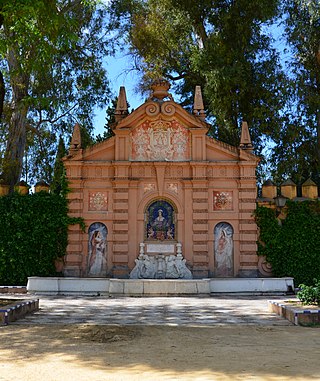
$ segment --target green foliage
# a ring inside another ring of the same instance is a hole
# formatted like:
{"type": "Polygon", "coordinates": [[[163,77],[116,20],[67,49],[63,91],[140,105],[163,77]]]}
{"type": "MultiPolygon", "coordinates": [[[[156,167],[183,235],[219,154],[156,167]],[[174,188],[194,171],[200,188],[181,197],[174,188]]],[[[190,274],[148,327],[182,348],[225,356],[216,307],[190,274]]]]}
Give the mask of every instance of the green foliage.
{"type": "Polygon", "coordinates": [[[54,263],[55,260],[64,256],[66,252],[67,242],[67,233],[68,225],[79,223],[83,224],[82,220],[68,217],[68,209],[66,199],[60,196],[41,192],[40,193],[22,196],[18,194],[0,197],[0,284],[9,285],[25,285],[28,276],[50,276],[57,275],[54,263]]]}
{"type": "Polygon", "coordinates": [[[315,278],[314,283],[314,285],[310,286],[308,286],[304,284],[299,285],[300,290],[297,294],[298,297],[302,304],[308,305],[317,304],[315,305],[320,305],[320,280],[317,281],[315,278]]]}
{"type": "Polygon", "coordinates": [[[319,244],[320,228],[320,201],[313,201],[295,202],[289,201],[286,206],[287,210],[287,215],[280,225],[275,216],[275,212],[268,208],[257,206],[256,219],[260,232],[260,240],[258,243],[258,255],[265,255],[267,260],[272,266],[274,275],[279,277],[286,276],[294,277],[296,286],[301,283],[308,284],[312,284],[314,278],[320,278],[320,248],[319,244]]]}
{"type": "MultiPolygon", "coordinates": [[[[289,177],[299,182],[304,178],[312,177],[320,184],[320,18],[320,0],[221,0],[217,1],[155,0],[111,0],[111,29],[118,32],[116,40],[123,50],[124,42],[128,44],[130,54],[134,57],[132,68],[141,73],[142,89],[147,88],[153,78],[162,76],[174,82],[173,91],[181,97],[183,105],[191,108],[195,85],[201,85],[208,119],[212,124],[210,135],[233,145],[238,145],[241,120],[247,120],[256,153],[260,155],[268,142],[272,146],[266,154],[269,168],[275,178],[285,179],[289,177]]],[[[263,159],[260,163],[259,174],[263,164],[263,159]]]]}
{"type": "Polygon", "coordinates": [[[155,0],[116,0],[111,2],[111,9],[114,20],[113,28],[126,37],[129,44],[130,53],[135,57],[134,63],[143,75],[142,79],[147,85],[155,77],[165,77],[176,82],[174,88],[175,92],[181,95],[184,105],[191,106],[195,85],[202,85],[205,106],[213,123],[212,134],[221,140],[234,145],[239,145],[241,120],[245,120],[250,124],[252,137],[258,152],[261,147],[261,137],[279,130],[281,123],[280,111],[286,91],[286,78],[281,69],[277,52],[271,47],[272,40],[266,32],[266,25],[276,17],[278,9],[278,1],[272,0],[249,1],[245,0],[212,2],[208,0],[199,2],[179,0],[164,0],[160,2],[155,0]]]}
{"type": "Polygon", "coordinates": [[[273,163],[276,168],[276,172],[286,177],[290,177],[298,181],[304,178],[312,177],[320,184],[320,81],[320,2],[316,0],[289,0],[283,2],[285,19],[284,24],[285,28],[284,33],[288,48],[286,54],[290,53],[287,68],[290,78],[291,95],[287,106],[285,122],[278,136],[274,136],[275,146],[273,154],[273,163]]]}
{"type": "Polygon", "coordinates": [[[79,1],[45,0],[32,1],[4,0],[0,6],[0,54],[0,70],[3,75],[5,88],[4,116],[0,121],[0,131],[6,138],[4,143],[0,139],[0,171],[12,186],[18,181],[23,165],[27,179],[37,179],[42,178],[50,182],[58,142],[57,135],[62,134],[67,141],[75,121],[86,127],[88,138],[93,129],[92,122],[95,108],[105,106],[110,94],[109,83],[103,61],[110,52],[105,26],[107,18],[105,7],[96,0],[79,1]]]}
{"type": "MultiPolygon", "coordinates": [[[[111,101],[106,111],[106,123],[104,126],[105,130],[102,135],[97,135],[95,140],[98,143],[108,139],[113,136],[114,136],[113,128],[114,128],[116,124],[115,113],[117,105],[118,99],[118,97],[114,97],[111,101]]],[[[127,102],[128,111],[129,110],[130,104],[127,102]]]]}
{"type": "Polygon", "coordinates": [[[259,228],[258,255],[266,255],[270,263],[270,254],[277,245],[277,244],[281,230],[281,228],[276,217],[274,209],[263,207],[257,206],[255,216],[257,224],[259,228]]]}
{"type": "Polygon", "coordinates": [[[54,167],[53,178],[50,186],[51,192],[55,194],[64,196],[68,193],[68,189],[66,175],[64,165],[62,159],[66,154],[67,153],[64,142],[62,137],[60,135],[57,153],[54,167]]]}

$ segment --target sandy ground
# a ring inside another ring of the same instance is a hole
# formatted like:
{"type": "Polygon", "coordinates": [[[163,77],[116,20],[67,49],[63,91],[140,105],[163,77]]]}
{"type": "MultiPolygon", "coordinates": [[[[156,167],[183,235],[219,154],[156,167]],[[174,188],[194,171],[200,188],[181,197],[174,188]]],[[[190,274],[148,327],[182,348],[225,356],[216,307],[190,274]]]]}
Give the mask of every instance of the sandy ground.
{"type": "Polygon", "coordinates": [[[209,327],[119,326],[70,325],[11,325],[0,328],[0,380],[47,381],[70,380],[74,381],[91,380],[123,381],[210,380],[320,380],[320,328],[308,328],[292,326],[215,326],[209,327]]]}

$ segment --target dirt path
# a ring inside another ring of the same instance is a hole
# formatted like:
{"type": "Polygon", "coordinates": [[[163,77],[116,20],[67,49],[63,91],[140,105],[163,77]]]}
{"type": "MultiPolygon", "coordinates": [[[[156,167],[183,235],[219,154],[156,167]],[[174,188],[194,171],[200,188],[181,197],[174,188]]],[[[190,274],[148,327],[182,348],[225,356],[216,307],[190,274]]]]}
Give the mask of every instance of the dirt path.
{"type": "Polygon", "coordinates": [[[291,326],[232,326],[194,327],[132,326],[128,327],[83,325],[51,325],[29,326],[10,325],[0,328],[0,381],[14,380],[33,381],[99,381],[118,381],[217,380],[282,380],[320,380],[320,329],[291,326]]]}

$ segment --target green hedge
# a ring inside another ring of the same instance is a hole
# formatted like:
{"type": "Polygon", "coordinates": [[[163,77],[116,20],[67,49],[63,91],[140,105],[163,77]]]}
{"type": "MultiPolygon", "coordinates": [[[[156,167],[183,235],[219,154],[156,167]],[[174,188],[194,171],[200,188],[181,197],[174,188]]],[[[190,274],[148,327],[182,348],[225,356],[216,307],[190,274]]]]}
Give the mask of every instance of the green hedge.
{"type": "Polygon", "coordinates": [[[68,207],[66,199],[60,196],[41,192],[36,194],[26,195],[12,194],[12,195],[0,197],[0,285],[25,285],[27,281],[27,276],[50,276],[57,275],[54,264],[56,259],[65,255],[67,244],[67,233],[68,225],[74,223],[79,223],[80,219],[73,219],[68,217],[68,207]]]}
{"type": "Polygon", "coordinates": [[[320,279],[320,202],[316,200],[314,201],[294,202],[288,201],[286,206],[287,210],[287,215],[280,225],[275,215],[275,211],[269,208],[258,206],[256,212],[256,219],[260,232],[258,244],[258,255],[266,255],[267,261],[271,263],[274,275],[279,277],[286,276],[294,277],[295,285],[297,286],[302,283],[309,285],[313,284],[314,279],[320,279]]]}

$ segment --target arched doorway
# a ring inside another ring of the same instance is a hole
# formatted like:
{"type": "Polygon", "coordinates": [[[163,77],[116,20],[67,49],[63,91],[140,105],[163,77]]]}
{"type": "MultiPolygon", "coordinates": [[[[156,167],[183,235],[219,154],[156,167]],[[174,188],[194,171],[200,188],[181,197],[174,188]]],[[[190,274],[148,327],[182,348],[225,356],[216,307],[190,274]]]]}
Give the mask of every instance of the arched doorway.
{"type": "Polygon", "coordinates": [[[234,274],[233,266],[234,261],[234,257],[233,253],[234,251],[233,246],[233,227],[229,223],[225,222],[220,222],[215,226],[214,231],[214,259],[215,263],[214,272],[216,277],[232,277],[234,274]]]}

